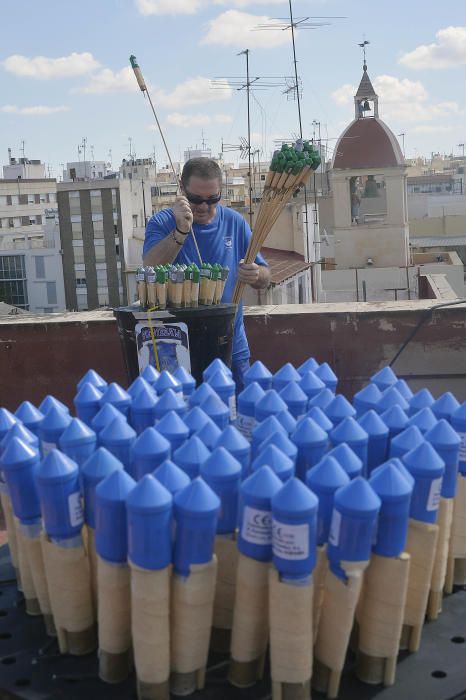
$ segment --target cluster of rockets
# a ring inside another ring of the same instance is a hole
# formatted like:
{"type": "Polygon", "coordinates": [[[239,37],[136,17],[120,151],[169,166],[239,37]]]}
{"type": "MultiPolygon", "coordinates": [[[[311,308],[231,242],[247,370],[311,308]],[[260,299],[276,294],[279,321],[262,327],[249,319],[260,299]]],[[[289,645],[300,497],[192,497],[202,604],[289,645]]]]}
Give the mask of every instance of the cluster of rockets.
{"type": "Polygon", "coordinates": [[[200,304],[205,305],[220,304],[229,272],[229,268],[216,263],[212,265],[208,263],[203,263],[200,268],[193,262],[189,265],[182,264],[160,265],[155,267],[149,266],[138,268],[136,275],[138,298],[142,308],[151,308],[156,307],[163,309],[170,307],[196,307],[200,304]]]}

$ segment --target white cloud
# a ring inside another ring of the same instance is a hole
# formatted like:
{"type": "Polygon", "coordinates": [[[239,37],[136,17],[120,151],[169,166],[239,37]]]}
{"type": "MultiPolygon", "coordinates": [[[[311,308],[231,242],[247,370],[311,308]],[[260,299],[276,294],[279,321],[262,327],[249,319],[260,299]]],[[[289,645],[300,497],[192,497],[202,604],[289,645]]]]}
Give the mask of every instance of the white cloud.
{"type": "Polygon", "coordinates": [[[45,80],[85,75],[99,68],[100,65],[90,52],[78,53],[73,52],[70,55],[56,58],[50,58],[42,56],[38,56],[31,58],[21,55],[12,55],[5,59],[2,63],[3,68],[7,71],[21,77],[28,77],[40,80],[45,80]]]}
{"type": "Polygon", "coordinates": [[[116,72],[108,68],[103,69],[92,76],[88,85],[80,88],[75,88],[71,91],[77,93],[96,94],[118,92],[137,92],[139,88],[131,66],[127,66],[116,72]]]}
{"type": "Polygon", "coordinates": [[[450,126],[441,125],[435,124],[425,124],[423,125],[418,125],[410,128],[410,133],[421,133],[430,134],[434,133],[434,134],[451,132],[454,129],[450,126]]]}
{"type": "Polygon", "coordinates": [[[351,104],[352,101],[357,89],[354,85],[347,83],[331,93],[331,95],[335,102],[340,105],[344,105],[351,104]]]}
{"type": "Polygon", "coordinates": [[[70,108],[66,106],[59,106],[53,107],[40,105],[25,107],[19,107],[15,105],[5,105],[0,108],[0,112],[14,114],[29,116],[42,116],[69,111],[70,108]]]}
{"type": "Polygon", "coordinates": [[[271,30],[263,31],[257,30],[258,25],[274,23],[268,16],[260,16],[234,10],[228,10],[208,22],[208,31],[202,39],[200,44],[217,44],[242,48],[246,45],[250,48],[272,48],[289,42],[288,32],[271,30]]]}
{"type": "Polygon", "coordinates": [[[219,5],[227,5],[231,7],[244,8],[253,5],[266,5],[268,6],[273,5],[277,5],[286,3],[286,0],[214,0],[214,4],[219,5]]]}
{"type": "Polygon", "coordinates": [[[466,27],[456,26],[458,27],[450,26],[437,32],[435,36],[437,41],[433,43],[416,47],[413,51],[405,53],[400,57],[399,62],[407,67],[420,70],[425,69],[439,69],[458,66],[466,63],[466,27]]]}
{"type": "Polygon", "coordinates": [[[164,107],[171,109],[178,109],[188,105],[192,105],[218,101],[229,100],[232,96],[232,88],[221,90],[213,89],[211,79],[199,76],[197,77],[188,79],[184,82],[176,86],[172,92],[167,92],[163,90],[156,90],[154,98],[156,103],[164,107]]]}
{"type": "Polygon", "coordinates": [[[205,0],[136,0],[136,6],[139,12],[144,15],[167,15],[186,14],[190,15],[195,13],[208,4],[205,0]]]}
{"type": "MultiPolygon", "coordinates": [[[[177,127],[186,128],[194,126],[202,126],[214,123],[221,124],[231,123],[232,119],[230,115],[222,114],[206,115],[208,114],[194,114],[190,115],[174,112],[175,113],[168,114],[166,119],[167,123],[177,127]]],[[[151,125],[151,129],[155,130],[157,128],[155,125],[151,125]]]]}

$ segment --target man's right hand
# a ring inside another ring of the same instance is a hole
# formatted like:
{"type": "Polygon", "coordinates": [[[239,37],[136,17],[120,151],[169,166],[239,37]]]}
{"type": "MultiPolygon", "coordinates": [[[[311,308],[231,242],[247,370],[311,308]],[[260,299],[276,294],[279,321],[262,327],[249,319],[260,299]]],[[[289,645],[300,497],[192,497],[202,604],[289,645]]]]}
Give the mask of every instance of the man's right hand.
{"type": "Polygon", "coordinates": [[[185,196],[178,196],[172,208],[173,213],[176,221],[176,226],[182,233],[188,233],[192,227],[193,219],[193,214],[188,201],[185,196]]]}

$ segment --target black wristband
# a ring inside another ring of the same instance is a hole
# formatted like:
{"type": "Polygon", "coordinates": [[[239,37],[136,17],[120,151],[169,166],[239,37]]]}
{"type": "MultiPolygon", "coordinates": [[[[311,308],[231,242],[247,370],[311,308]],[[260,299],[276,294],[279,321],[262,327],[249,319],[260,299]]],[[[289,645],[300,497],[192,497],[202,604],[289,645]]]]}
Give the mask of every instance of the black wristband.
{"type": "Polygon", "coordinates": [[[176,225],[175,227],[176,231],[181,234],[181,235],[186,236],[188,235],[190,231],[189,230],[186,232],[181,231],[176,225]]]}
{"type": "Polygon", "coordinates": [[[181,247],[182,246],[184,242],[181,242],[177,240],[175,235],[175,231],[172,232],[172,237],[174,241],[177,245],[181,247]]]}

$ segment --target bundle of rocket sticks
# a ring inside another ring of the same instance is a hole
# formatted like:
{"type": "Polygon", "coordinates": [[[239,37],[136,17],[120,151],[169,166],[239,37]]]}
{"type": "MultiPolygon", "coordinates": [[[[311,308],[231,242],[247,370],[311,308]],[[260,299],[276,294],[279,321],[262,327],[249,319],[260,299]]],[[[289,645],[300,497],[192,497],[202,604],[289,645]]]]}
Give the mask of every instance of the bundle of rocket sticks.
{"type": "MultiPolygon", "coordinates": [[[[292,147],[284,143],[280,151],[275,151],[266,180],[252,237],[244,259],[245,263],[253,263],[270,232],[284,208],[299,189],[305,186],[311,174],[320,164],[320,155],[309,142],[298,141],[292,147]]],[[[237,282],[232,299],[232,303],[239,303],[243,294],[244,284],[237,282]]]]}

